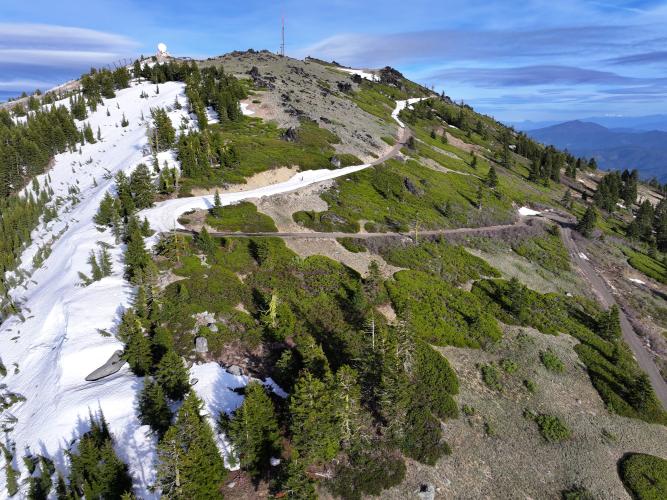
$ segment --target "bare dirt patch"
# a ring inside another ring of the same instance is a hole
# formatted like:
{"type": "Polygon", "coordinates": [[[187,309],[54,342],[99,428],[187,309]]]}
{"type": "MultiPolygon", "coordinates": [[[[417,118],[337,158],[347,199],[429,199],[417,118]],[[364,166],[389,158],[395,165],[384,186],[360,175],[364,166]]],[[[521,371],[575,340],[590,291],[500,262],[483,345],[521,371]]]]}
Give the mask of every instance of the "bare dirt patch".
{"type": "Polygon", "coordinates": [[[457,372],[461,386],[458,403],[474,409],[474,414],[444,424],[444,436],[453,449],[452,456],[444,457],[434,468],[408,461],[408,473],[403,484],[382,494],[384,498],[415,498],[420,484],[431,483],[436,487],[436,498],[560,498],[560,492],[575,485],[586,487],[596,498],[629,499],[616,471],[617,462],[628,450],[667,457],[667,428],[610,414],[592,386],[584,368],[573,349],[576,341],[568,336],[548,336],[530,329],[506,327],[506,335],[498,346],[489,351],[448,347],[441,349],[457,372]],[[572,431],[572,438],[556,444],[547,443],[540,435],[536,423],[522,416],[525,410],[559,416],[572,431]],[[490,390],[481,379],[478,363],[497,363],[506,357],[520,366],[511,376],[500,369],[503,391],[490,390]],[[566,366],[562,374],[551,373],[540,363],[539,352],[551,348],[566,366]],[[531,394],[524,386],[524,379],[531,379],[538,388],[531,394]]]}
{"type": "Polygon", "coordinates": [[[246,182],[242,184],[233,184],[222,187],[210,188],[206,189],[202,188],[192,188],[192,196],[212,195],[217,191],[221,194],[232,192],[243,192],[284,182],[291,178],[299,172],[299,168],[295,165],[290,167],[281,167],[261,172],[246,178],[246,182]]]}
{"type": "Polygon", "coordinates": [[[274,220],[279,232],[313,232],[308,229],[301,226],[294,221],[292,216],[295,212],[304,210],[321,211],[327,210],[328,206],[326,202],[320,198],[321,192],[332,185],[333,181],[326,181],[317,184],[311,185],[297,191],[272,196],[248,200],[255,204],[260,212],[267,214],[274,220]]]}
{"type": "Polygon", "coordinates": [[[377,261],[381,272],[384,277],[389,277],[402,269],[388,264],[381,256],[366,252],[353,253],[347,250],[339,243],[334,239],[286,239],[285,242],[287,247],[302,257],[314,255],[323,255],[339,262],[353,269],[364,276],[368,273],[368,267],[373,260],[377,261]]]}

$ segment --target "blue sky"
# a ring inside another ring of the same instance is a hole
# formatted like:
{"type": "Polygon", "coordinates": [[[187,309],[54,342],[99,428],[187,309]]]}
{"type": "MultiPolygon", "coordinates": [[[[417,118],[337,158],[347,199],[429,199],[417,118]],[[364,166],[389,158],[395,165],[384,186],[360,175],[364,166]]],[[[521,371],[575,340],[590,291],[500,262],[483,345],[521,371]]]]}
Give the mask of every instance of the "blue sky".
{"type": "Polygon", "coordinates": [[[502,120],[560,120],[595,115],[639,115],[667,112],[667,1],[526,0],[522,2],[479,0],[387,0],[381,1],[331,0],[324,2],[311,0],[257,1],[202,0],[149,2],[142,0],[3,0],[0,5],[0,98],[53,85],[72,78],[93,65],[106,64],[122,58],[154,53],[157,42],[164,41],[173,55],[204,57],[247,48],[278,50],[281,14],[286,16],[287,54],[295,57],[316,56],[356,67],[394,66],[414,80],[440,90],[502,120]]]}

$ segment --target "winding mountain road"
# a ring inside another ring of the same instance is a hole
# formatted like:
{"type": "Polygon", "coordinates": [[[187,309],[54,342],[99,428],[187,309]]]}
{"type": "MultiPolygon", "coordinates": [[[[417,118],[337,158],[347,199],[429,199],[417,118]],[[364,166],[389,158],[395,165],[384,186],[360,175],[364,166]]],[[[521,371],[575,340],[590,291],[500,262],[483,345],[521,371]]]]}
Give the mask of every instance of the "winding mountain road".
{"type": "MultiPolygon", "coordinates": [[[[546,217],[560,224],[562,241],[570,254],[571,260],[581,275],[589,284],[600,303],[607,309],[617,303],[613,295],[612,288],[594,268],[592,264],[582,256],[586,255],[581,252],[572,236],[572,229],[568,226],[573,222],[555,214],[551,214],[546,217]]],[[[634,330],[623,310],[619,306],[619,313],[623,339],[630,348],[641,369],[647,374],[658,398],[667,410],[667,383],[663,378],[651,354],[646,348],[634,330]]]]}
{"type": "MultiPolygon", "coordinates": [[[[275,237],[291,239],[328,239],[343,238],[368,239],[378,237],[414,238],[415,233],[393,232],[372,232],[360,233],[338,232],[235,232],[227,231],[213,232],[209,231],[209,234],[214,237],[275,237]]],[[[515,222],[511,224],[477,227],[466,227],[450,229],[430,230],[418,231],[417,236],[432,236],[452,234],[473,234],[483,232],[493,232],[506,230],[512,228],[527,226],[524,219],[520,218],[515,222]]],[[[199,231],[184,229],[177,229],[176,232],[190,235],[197,234],[199,231]]]]}

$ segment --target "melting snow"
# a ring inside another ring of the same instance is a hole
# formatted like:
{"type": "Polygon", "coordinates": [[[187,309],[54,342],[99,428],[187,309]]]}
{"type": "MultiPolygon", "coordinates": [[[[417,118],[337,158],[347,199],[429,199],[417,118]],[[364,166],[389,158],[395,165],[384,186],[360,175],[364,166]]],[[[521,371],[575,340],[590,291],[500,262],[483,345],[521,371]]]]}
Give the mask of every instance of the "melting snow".
{"type": "Polygon", "coordinates": [[[647,284],[645,282],[639,279],[635,278],[629,278],[629,282],[630,281],[637,284],[643,285],[647,284]]]}
{"type": "MultiPolygon", "coordinates": [[[[140,425],[135,410],[136,396],[143,386],[143,380],[132,375],[127,366],[114,375],[96,382],[85,382],[86,375],[103,364],[123,344],[113,336],[123,310],[131,304],[134,290],[123,278],[122,247],[114,244],[110,231],[98,232],[92,220],[105,193],[113,189],[113,176],[120,171],[130,172],[138,163],[151,163],[146,132],[151,107],[170,107],[177,97],[182,102],[186,101],[183,83],[169,82],[160,85],[160,94],[155,93],[153,84],[141,84],[119,91],[116,98],[107,100],[79,126],[89,122],[95,133],[100,126],[103,141],[81,146],[81,152],[58,154],[48,174],[54,197],[68,199],[72,186],[79,188],[78,202],[68,201],[59,209],[59,218],[34,230],[31,243],[21,255],[21,269],[32,272],[30,263],[41,247],[52,241],[52,252],[40,269],[35,269],[27,284],[9,291],[14,300],[22,306],[26,318],[10,317],[0,327],[2,360],[9,372],[3,380],[9,390],[23,395],[28,399],[3,412],[3,418],[17,419],[8,437],[15,442],[18,456],[27,448],[53,458],[59,470],[65,470],[65,449],[86,430],[89,412],[102,409],[114,437],[118,454],[130,466],[139,498],[156,497],[148,488],[154,481],[155,442],[147,426],[140,425]],[[84,288],[80,286],[79,272],[90,274],[89,251],[99,249],[98,241],[112,245],[113,275],[84,288]],[[129,127],[119,126],[123,112],[129,121],[129,127]],[[149,98],[139,98],[145,91],[149,98]]],[[[233,412],[243,398],[229,389],[246,385],[247,377],[234,377],[216,364],[194,366],[191,373],[200,380],[194,388],[204,400],[212,419],[220,411],[233,412]]],[[[342,176],[369,167],[365,164],[334,170],[304,171],[285,182],[241,193],[227,193],[221,196],[223,204],[295,190],[317,182],[342,176]]],[[[213,195],[165,201],[144,212],[155,231],[168,231],[177,225],[177,216],[192,208],[209,208],[213,202],[213,195]]],[[[175,128],[188,116],[184,109],[168,111],[175,128]]],[[[172,151],[158,154],[160,164],[178,165],[172,151]]],[[[398,111],[420,99],[398,102],[393,115],[399,126],[398,111]]],[[[282,398],[288,395],[270,379],[263,382],[282,398]]],[[[0,491],[5,491],[5,475],[0,473],[0,491]]],[[[223,436],[219,444],[225,454],[229,451],[223,436]]],[[[39,186],[44,186],[47,175],[38,176],[39,186]]],[[[190,117],[190,126],[197,124],[190,117]]]]}
{"type": "Polygon", "coordinates": [[[587,261],[590,260],[584,253],[580,252],[579,253],[579,257],[582,259],[587,261]]]}
{"type": "Polygon", "coordinates": [[[540,215],[541,212],[537,211],[534,210],[524,206],[519,209],[519,214],[522,216],[535,216],[540,215]]]}
{"type": "MultiPolygon", "coordinates": [[[[230,414],[238,408],[243,402],[243,396],[233,390],[247,386],[250,377],[232,375],[217,363],[213,362],[206,363],[193,365],[190,370],[191,377],[198,380],[194,387],[195,391],[203,401],[207,410],[207,417],[214,430],[217,426],[216,420],[221,411],[230,414]]],[[[238,469],[238,465],[229,462],[229,458],[232,451],[231,445],[223,434],[217,434],[217,444],[224,457],[226,467],[232,470],[238,469]]],[[[263,384],[280,396],[285,398],[287,394],[269,377],[263,384]]]]}
{"type": "MultiPolygon", "coordinates": [[[[78,126],[89,122],[95,134],[99,125],[103,141],[81,146],[81,152],[58,154],[49,175],[54,198],[68,199],[68,189],[76,185],[80,191],[78,203],[67,202],[59,211],[59,218],[33,230],[33,242],[21,255],[21,268],[30,272],[32,258],[44,244],[55,239],[51,254],[40,268],[34,271],[27,284],[11,291],[12,298],[23,305],[25,321],[16,316],[9,318],[0,327],[3,363],[8,367],[8,374],[3,380],[11,391],[24,395],[28,399],[4,412],[3,417],[11,415],[17,419],[9,436],[15,442],[19,458],[25,448],[53,457],[59,470],[64,470],[64,449],[87,428],[88,412],[102,409],[116,441],[116,449],[120,457],[128,463],[137,485],[137,494],[144,498],[153,497],[146,487],[152,482],[155,444],[136,417],[135,398],[143,384],[142,379],[133,376],[126,366],[113,376],[96,382],[85,382],[84,377],[105,362],[122,345],[113,335],[102,335],[100,331],[113,332],[122,310],[131,303],[133,290],[123,278],[122,248],[115,245],[110,232],[98,232],[92,220],[105,193],[113,188],[113,174],[122,170],[130,171],[140,162],[151,163],[147,148],[146,123],[141,121],[141,113],[149,121],[151,107],[169,107],[177,97],[185,101],[183,84],[173,82],[160,85],[160,93],[156,95],[152,84],[143,84],[119,91],[116,98],[106,100],[78,126]],[[112,245],[113,275],[84,288],[80,286],[79,271],[90,275],[90,267],[87,263],[89,251],[99,249],[98,241],[112,245]],[[123,112],[129,121],[129,127],[119,127],[123,112]],[[150,96],[146,99],[139,97],[143,90],[150,96]]],[[[168,112],[177,127],[185,111],[168,112]]],[[[5,474],[0,474],[0,488],[4,491],[5,474]]],[[[40,187],[45,185],[46,174],[38,177],[40,187]]]]}
{"type": "Polygon", "coordinates": [[[343,68],[336,68],[347,73],[351,74],[358,75],[363,78],[372,81],[379,81],[380,79],[378,76],[368,71],[363,70],[359,69],[343,68]]]}
{"type": "Polygon", "coordinates": [[[249,104],[247,103],[240,103],[242,114],[246,116],[254,115],[255,113],[255,111],[249,109],[249,104]]]}

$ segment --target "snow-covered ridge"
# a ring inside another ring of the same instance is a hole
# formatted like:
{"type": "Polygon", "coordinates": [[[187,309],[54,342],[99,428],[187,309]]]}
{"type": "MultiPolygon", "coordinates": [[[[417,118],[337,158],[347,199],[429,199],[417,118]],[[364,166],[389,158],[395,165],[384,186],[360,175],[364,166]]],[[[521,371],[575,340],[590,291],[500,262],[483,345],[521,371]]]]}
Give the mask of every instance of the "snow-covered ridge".
{"type": "MultiPolygon", "coordinates": [[[[41,187],[50,176],[54,197],[68,198],[70,186],[78,187],[78,204],[68,203],[59,210],[59,218],[32,232],[33,243],[21,254],[22,269],[29,269],[34,256],[42,245],[54,239],[51,254],[40,268],[35,270],[26,286],[11,291],[12,297],[22,305],[25,322],[14,316],[0,326],[1,356],[9,372],[2,381],[10,391],[26,396],[26,401],[15,405],[3,413],[4,422],[16,420],[8,437],[16,443],[15,465],[19,465],[25,448],[54,458],[59,469],[63,470],[63,449],[86,428],[89,410],[102,409],[116,440],[119,456],[128,463],[140,489],[136,492],[143,497],[150,496],[145,486],[152,480],[154,444],[147,436],[147,428],[139,425],[134,407],[136,394],[142,388],[142,380],[137,378],[125,367],[113,377],[97,382],[85,382],[85,376],[106,361],[122,344],[113,336],[99,332],[113,332],[123,308],[130,306],[133,290],[123,278],[122,248],[115,245],[109,232],[98,232],[92,220],[105,193],[113,188],[113,175],[120,171],[130,171],[141,162],[150,163],[144,118],[149,121],[152,107],[170,107],[177,97],[185,101],[183,84],[172,82],[160,85],[158,95],[154,84],[143,84],[119,91],[116,98],[107,100],[79,126],[89,122],[95,132],[100,128],[103,141],[81,146],[81,152],[57,154],[52,170],[38,178],[41,187]],[[84,288],[80,286],[79,272],[89,274],[88,256],[91,250],[99,250],[98,241],[112,245],[113,275],[84,288]],[[120,127],[123,112],[130,126],[120,127]],[[149,97],[139,98],[144,91],[149,97]]],[[[168,113],[177,127],[186,112],[181,110],[174,110],[168,113]]],[[[0,474],[0,492],[5,478],[0,474]]]]}
{"type": "MultiPolygon", "coordinates": [[[[52,170],[36,179],[43,187],[48,177],[56,198],[68,198],[71,187],[76,186],[78,201],[72,200],[61,207],[57,219],[32,231],[32,243],[23,253],[21,259],[23,271],[30,272],[32,259],[43,245],[52,242],[52,252],[26,285],[10,292],[15,301],[21,304],[25,321],[15,315],[0,326],[1,357],[9,373],[2,381],[10,391],[23,395],[27,400],[16,404],[2,414],[3,421],[12,429],[8,436],[17,445],[14,466],[24,471],[20,458],[26,448],[53,458],[59,471],[66,471],[64,450],[87,429],[89,413],[101,409],[115,438],[117,454],[128,464],[140,498],[154,497],[148,488],[154,481],[155,443],[148,427],[139,425],[135,407],[137,395],[143,386],[143,379],[134,376],[126,366],[110,377],[94,382],[86,382],[84,378],[124,345],[113,336],[123,310],[131,305],[135,290],[123,278],[122,246],[116,245],[109,231],[99,232],[92,221],[101,200],[114,186],[113,176],[120,171],[130,172],[140,163],[151,163],[146,132],[152,108],[165,107],[176,128],[187,115],[185,109],[170,109],[176,98],[182,103],[186,101],[183,83],[171,82],[159,85],[144,83],[119,91],[116,98],[106,100],[78,126],[90,123],[94,132],[100,129],[102,141],[81,146],[81,151],[56,155],[52,170]],[[91,250],[99,250],[100,242],[111,247],[113,275],[82,288],[79,272],[90,274],[88,259],[91,250]],[[123,113],[129,122],[127,127],[119,126],[123,113]]],[[[221,195],[223,204],[291,191],[367,168],[369,163],[335,170],[304,171],[285,182],[249,191],[221,195]]],[[[212,413],[233,411],[242,400],[229,394],[223,409],[213,405],[210,395],[247,382],[244,377],[232,381],[220,366],[195,365],[190,374],[201,379],[194,387],[212,413]]],[[[157,232],[172,230],[180,214],[192,208],[209,208],[213,202],[213,195],[164,201],[143,213],[157,232]]],[[[158,154],[159,164],[177,165],[173,152],[158,154]]],[[[397,117],[400,110],[418,99],[397,102],[394,118],[403,127],[397,117]]],[[[222,437],[219,444],[225,456],[230,450],[222,437]]],[[[4,491],[5,474],[0,474],[0,491],[4,491]]],[[[271,381],[267,380],[277,394],[284,395],[271,381]]]]}

